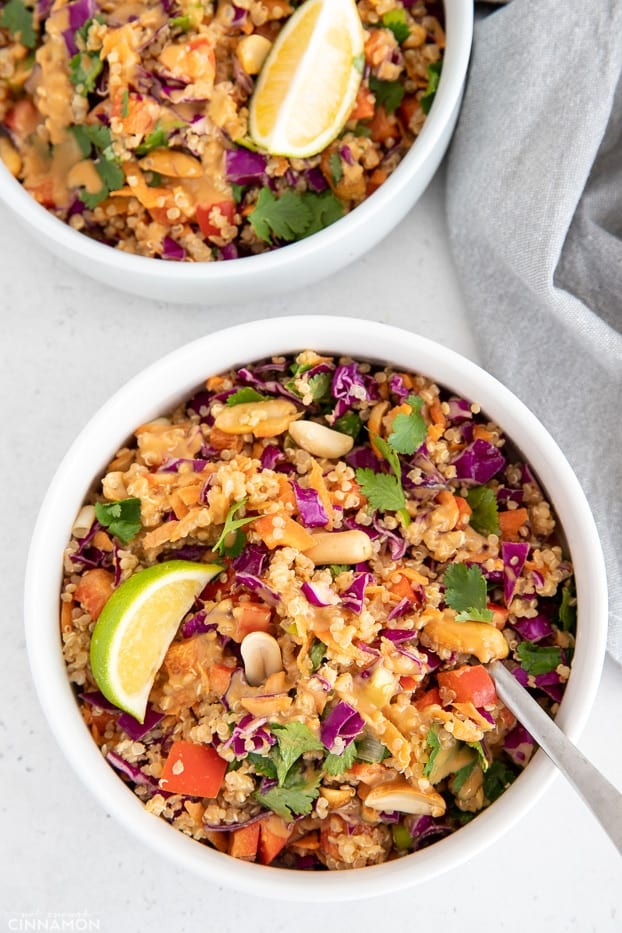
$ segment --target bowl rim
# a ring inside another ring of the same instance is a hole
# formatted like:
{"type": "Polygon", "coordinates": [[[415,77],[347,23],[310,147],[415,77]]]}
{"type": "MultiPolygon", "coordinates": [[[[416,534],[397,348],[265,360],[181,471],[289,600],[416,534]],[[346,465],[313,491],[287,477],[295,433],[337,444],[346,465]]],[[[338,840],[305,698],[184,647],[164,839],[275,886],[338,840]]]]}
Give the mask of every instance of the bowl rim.
{"type": "Polygon", "coordinates": [[[433,106],[415,143],[386,182],[346,216],[310,237],[266,253],[231,260],[202,263],[171,262],[127,253],[92,239],[69,226],[37,202],[10,173],[0,159],[0,197],[19,219],[35,231],[39,237],[54,243],[56,255],[61,255],[63,251],[80,256],[85,264],[93,263],[117,274],[132,276],[150,275],[155,282],[182,283],[212,282],[215,286],[233,277],[240,283],[268,273],[277,275],[289,267],[335,250],[343,249],[343,243],[359,231],[372,229],[387,202],[406,201],[413,177],[418,174],[440,144],[446,127],[458,109],[470,57],[473,29],[473,7],[462,0],[443,0],[447,20],[446,47],[443,68],[433,106]]]}
{"type": "Polygon", "coordinates": [[[354,871],[310,873],[241,862],[203,846],[151,815],[103,759],[81,718],[65,668],[60,645],[57,604],[62,574],[62,553],[80,503],[93,482],[136,425],[169,410],[210,375],[253,360],[312,347],[319,351],[388,362],[427,375],[442,385],[478,402],[524,453],[545,488],[555,511],[565,517],[564,528],[572,555],[582,554],[575,570],[580,611],[575,660],[557,720],[571,740],[576,741],[587,720],[598,687],[605,650],[607,622],[607,586],[602,551],[594,520],[579,481],[554,439],[525,404],[493,376],[467,358],[437,342],[398,327],[350,317],[305,315],[260,319],[207,334],[171,352],[138,373],[107,400],[78,434],[55,472],[40,509],[33,532],[26,566],[24,602],[26,641],[32,677],[48,723],[71,767],[108,812],[152,849],[208,881],[258,896],[290,900],[341,901],[387,893],[422,883],[466,861],[510,829],[546,791],[558,772],[540,750],[524,772],[496,802],[457,832],[423,850],[391,862],[354,871]],[[95,465],[85,477],[83,463],[95,465]],[[176,386],[163,392],[161,386],[176,386]]]}

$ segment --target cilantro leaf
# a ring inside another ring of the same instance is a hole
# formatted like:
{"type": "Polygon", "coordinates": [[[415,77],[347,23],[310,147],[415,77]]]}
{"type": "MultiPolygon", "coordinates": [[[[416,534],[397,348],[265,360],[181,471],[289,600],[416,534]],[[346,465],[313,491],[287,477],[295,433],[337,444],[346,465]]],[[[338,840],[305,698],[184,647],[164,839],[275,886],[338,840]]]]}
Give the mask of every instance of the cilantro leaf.
{"type": "Polygon", "coordinates": [[[69,127],[84,157],[88,157],[91,153],[92,147],[101,152],[110,147],[112,140],[109,128],[103,125],[85,125],[82,124],[69,127]]]}
{"type": "Polygon", "coordinates": [[[467,501],[472,510],[469,522],[472,528],[482,535],[499,534],[500,530],[498,518],[498,509],[497,500],[493,490],[486,486],[480,486],[471,488],[467,495],[467,501]]]}
{"type": "Polygon", "coordinates": [[[308,386],[314,401],[320,401],[327,395],[331,385],[331,374],[327,373],[319,373],[308,380],[308,386]]]}
{"type": "Polygon", "coordinates": [[[96,80],[103,69],[103,62],[98,53],[90,54],[79,52],[71,58],[69,64],[69,77],[71,82],[79,93],[83,96],[87,96],[94,91],[96,80]]]}
{"type": "Polygon", "coordinates": [[[525,640],[518,645],[516,649],[516,654],[520,662],[521,667],[530,675],[536,676],[555,670],[558,665],[562,663],[561,648],[557,646],[546,646],[538,645],[531,641],[525,640]]]}
{"type": "Polygon", "coordinates": [[[78,195],[80,199],[88,208],[92,209],[108,197],[109,193],[123,186],[125,178],[122,170],[117,162],[111,159],[101,158],[94,163],[97,172],[102,182],[102,186],[99,191],[92,193],[83,188],[79,190],[78,195]]]}
{"type": "Polygon", "coordinates": [[[292,191],[287,191],[278,198],[267,188],[262,188],[253,211],[249,214],[249,220],[256,234],[263,240],[270,243],[273,236],[286,241],[292,241],[302,236],[311,222],[311,210],[301,199],[299,195],[292,191]]]}
{"type": "Polygon", "coordinates": [[[425,92],[420,101],[421,107],[425,115],[429,114],[438,86],[442,68],[442,60],[440,60],[427,66],[428,84],[425,92]]]}
{"type": "Polygon", "coordinates": [[[105,200],[108,195],[108,191],[105,186],[103,186],[98,192],[92,193],[83,188],[78,191],[78,197],[87,208],[92,209],[105,200]]]}
{"type": "Polygon", "coordinates": [[[192,27],[193,23],[191,16],[187,14],[169,18],[169,24],[171,28],[177,28],[186,33],[192,27]]]}
{"type": "Polygon", "coordinates": [[[137,155],[142,156],[146,155],[155,149],[166,147],[168,143],[169,130],[165,129],[160,121],[158,120],[153,130],[144,138],[142,143],[136,147],[135,151],[137,155]]]}
{"type": "Polygon", "coordinates": [[[126,545],[138,532],[142,528],[141,517],[141,502],[139,498],[127,498],[127,499],[106,503],[99,502],[95,504],[95,514],[98,522],[126,545]]]}
{"type": "Polygon", "coordinates": [[[227,406],[234,406],[240,404],[264,400],[267,397],[259,393],[254,389],[250,387],[245,387],[238,390],[231,395],[227,397],[226,402],[227,406]]]}
{"type": "Polygon", "coordinates": [[[558,612],[558,617],[563,631],[567,632],[574,633],[576,629],[576,598],[574,588],[571,583],[563,587],[561,603],[558,612]]]}
{"type": "Polygon", "coordinates": [[[401,465],[397,451],[386,441],[381,437],[377,435],[374,435],[374,444],[378,450],[387,461],[400,485],[401,487],[401,465]]]}
{"type": "Polygon", "coordinates": [[[237,519],[233,516],[246,504],[247,498],[245,498],[232,504],[227,513],[222,531],[217,541],[212,549],[221,555],[237,556],[231,553],[231,549],[236,547],[239,543],[237,533],[232,543],[227,544],[227,538],[246,524],[256,520],[257,516],[253,516],[237,519]]]}
{"type": "Polygon", "coordinates": [[[349,411],[334,422],[333,427],[334,429],[350,436],[355,440],[360,432],[362,425],[361,417],[355,411],[349,411]]]}
{"type": "Polygon", "coordinates": [[[312,670],[314,673],[318,670],[326,654],[326,648],[323,642],[316,638],[313,642],[309,651],[309,658],[311,662],[312,670]]]}
{"type": "Polygon", "coordinates": [[[426,739],[426,743],[430,750],[430,754],[423,771],[425,777],[427,777],[431,774],[435,760],[441,748],[440,740],[436,730],[433,726],[428,732],[426,739]]]}
{"type": "Polygon", "coordinates": [[[466,744],[476,752],[477,756],[476,760],[477,760],[483,772],[488,770],[490,763],[486,755],[483,747],[481,741],[477,741],[475,742],[467,742],[466,744]]]}
{"type": "Polygon", "coordinates": [[[465,765],[457,771],[456,771],[451,780],[451,789],[452,793],[457,795],[473,771],[477,763],[477,757],[474,757],[469,763],[465,765]]]}
{"type": "Polygon", "coordinates": [[[113,191],[123,186],[125,178],[122,170],[111,149],[112,140],[110,130],[104,125],[72,125],[70,129],[82,154],[86,158],[95,158],[94,166],[102,182],[102,186],[99,191],[92,193],[83,188],[78,192],[78,196],[86,206],[92,209],[104,200],[113,191]]]}
{"type": "Polygon", "coordinates": [[[334,183],[337,184],[343,179],[343,167],[341,157],[337,152],[333,152],[329,157],[328,161],[330,173],[334,183]]]}
{"type": "Polygon", "coordinates": [[[369,87],[376,99],[377,104],[383,106],[388,113],[393,113],[400,105],[404,96],[405,91],[403,86],[400,81],[383,81],[371,75],[369,79],[369,87]]]}
{"type": "Polygon", "coordinates": [[[124,173],[120,167],[115,161],[103,158],[96,163],[95,167],[108,193],[122,187],[124,183],[125,179],[124,173]]]}
{"type": "Polygon", "coordinates": [[[489,802],[494,802],[510,785],[515,780],[516,776],[515,772],[507,765],[497,758],[491,764],[484,776],[483,781],[483,787],[485,795],[489,802]]]}
{"type": "Polygon", "coordinates": [[[341,754],[329,753],[326,757],[323,764],[323,768],[326,773],[332,776],[337,776],[342,774],[350,769],[354,763],[357,754],[355,742],[350,742],[341,754]]]}
{"type": "Polygon", "coordinates": [[[445,600],[448,606],[457,611],[456,621],[476,620],[488,622],[492,621],[493,615],[491,610],[487,609],[487,596],[486,581],[479,567],[456,563],[449,565],[445,571],[443,579],[445,587],[445,600]]]}
{"type": "Polygon", "coordinates": [[[404,9],[396,9],[386,12],[382,17],[382,24],[391,31],[397,41],[400,45],[410,36],[410,30],[406,20],[406,14],[404,9]]]}
{"type": "Polygon", "coordinates": [[[325,228],[343,217],[344,213],[343,204],[329,189],[321,193],[305,192],[299,195],[305,202],[310,209],[312,217],[311,222],[304,232],[303,236],[307,237],[325,228]]]}
{"type": "Polygon", "coordinates": [[[249,215],[249,220],[256,234],[266,242],[272,243],[274,237],[285,242],[290,242],[304,238],[332,223],[343,215],[343,205],[329,190],[318,194],[311,192],[300,193],[292,191],[286,191],[277,198],[268,188],[262,188],[254,209],[249,215]]]}
{"type": "Polygon", "coordinates": [[[262,756],[255,752],[249,752],[247,756],[248,762],[253,765],[254,769],[257,774],[265,776],[273,780],[277,779],[276,765],[271,758],[262,756]]]}
{"type": "Polygon", "coordinates": [[[6,29],[24,46],[30,49],[34,49],[36,45],[36,32],[34,26],[33,12],[26,7],[22,0],[9,0],[0,13],[0,26],[6,29]]]}
{"type": "Polygon", "coordinates": [[[78,46],[86,49],[88,42],[88,35],[92,25],[96,23],[100,25],[104,23],[104,18],[102,14],[97,14],[97,15],[86,20],[78,29],[74,31],[74,39],[78,46]]]}
{"type": "Polygon", "coordinates": [[[427,426],[421,412],[424,402],[420,396],[408,396],[406,402],[411,408],[410,414],[400,413],[393,420],[392,432],[389,436],[388,441],[392,448],[399,453],[409,455],[414,453],[425,440],[427,433],[427,426]]]}
{"type": "Polygon", "coordinates": [[[372,508],[383,511],[398,511],[405,508],[405,497],[400,484],[395,476],[385,473],[377,473],[368,468],[357,468],[356,473],[356,478],[363,494],[369,502],[372,508]]]}
{"type": "Polygon", "coordinates": [[[312,810],[313,802],[319,795],[319,784],[321,777],[321,772],[305,778],[296,774],[295,779],[283,786],[274,786],[265,791],[256,790],[254,796],[257,801],[270,809],[287,822],[291,822],[296,816],[308,815],[312,810]]]}
{"type": "Polygon", "coordinates": [[[286,724],[270,723],[270,730],[276,738],[278,747],[278,754],[274,757],[279,785],[283,786],[291,768],[306,751],[324,751],[324,746],[307,725],[297,720],[286,724]]]}

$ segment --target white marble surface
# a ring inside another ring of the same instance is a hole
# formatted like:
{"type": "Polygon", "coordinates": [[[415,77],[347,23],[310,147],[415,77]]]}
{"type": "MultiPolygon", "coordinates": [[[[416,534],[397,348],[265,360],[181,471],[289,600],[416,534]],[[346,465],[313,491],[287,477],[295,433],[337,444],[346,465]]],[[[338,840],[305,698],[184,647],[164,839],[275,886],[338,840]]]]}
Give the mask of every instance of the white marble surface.
{"type": "MultiPolygon", "coordinates": [[[[44,252],[0,206],[1,369],[2,415],[2,532],[0,539],[2,594],[0,676],[3,700],[0,716],[1,821],[0,930],[93,929],[134,933],[145,931],[224,933],[246,929],[255,933],[371,931],[394,923],[395,928],[425,930],[607,933],[622,930],[622,889],[619,857],[601,828],[561,776],[521,824],[467,865],[402,894],[341,905],[285,905],[230,893],[180,872],[121,831],[77,780],[54,743],[30,682],[22,626],[22,579],[27,548],[37,509],[57,463],[78,430],[106,397],[146,363],[193,338],[234,322],[298,312],[358,315],[403,326],[445,343],[477,360],[448,249],[442,202],[442,172],[406,220],[373,254],[305,292],[240,306],[206,308],[147,302],[98,285],[44,252]]],[[[622,707],[622,672],[607,660],[597,699],[580,745],[613,782],[622,785],[622,747],[619,724],[622,707]]]]}

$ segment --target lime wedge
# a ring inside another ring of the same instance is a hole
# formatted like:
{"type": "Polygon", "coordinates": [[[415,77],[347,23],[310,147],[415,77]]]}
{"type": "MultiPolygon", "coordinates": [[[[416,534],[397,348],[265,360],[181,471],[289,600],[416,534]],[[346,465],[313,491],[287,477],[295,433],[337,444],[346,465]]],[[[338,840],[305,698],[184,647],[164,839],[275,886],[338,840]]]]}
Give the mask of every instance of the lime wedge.
{"type": "Polygon", "coordinates": [[[136,572],[119,586],[108,599],[94,627],[90,650],[91,669],[97,685],[106,698],[121,709],[143,722],[149,695],[157,672],[184,616],[207,583],[223,569],[219,565],[172,560],[136,572]]]}
{"type": "Polygon", "coordinates": [[[262,68],[249,108],[249,131],[254,142],[269,153],[291,157],[306,157],[319,153],[339,134],[352,110],[361,80],[364,32],[354,0],[306,0],[296,11],[279,34],[262,68]]]}

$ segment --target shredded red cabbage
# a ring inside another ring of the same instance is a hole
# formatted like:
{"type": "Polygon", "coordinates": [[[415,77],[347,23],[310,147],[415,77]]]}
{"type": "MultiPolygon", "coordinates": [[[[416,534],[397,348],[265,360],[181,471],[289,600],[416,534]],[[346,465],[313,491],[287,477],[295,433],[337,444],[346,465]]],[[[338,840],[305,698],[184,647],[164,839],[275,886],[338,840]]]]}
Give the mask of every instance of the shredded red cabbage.
{"type": "Polygon", "coordinates": [[[231,747],[237,758],[243,758],[250,752],[265,754],[276,741],[274,735],[264,727],[268,721],[266,717],[256,718],[251,714],[247,714],[240,721],[234,725],[231,735],[223,744],[223,748],[231,747]]]}
{"type": "Polygon", "coordinates": [[[309,603],[317,607],[325,607],[331,605],[337,605],[340,601],[339,595],[327,584],[320,581],[315,582],[304,582],[301,587],[301,591],[309,603]]]}
{"type": "Polygon", "coordinates": [[[415,639],[418,633],[412,630],[384,628],[379,633],[380,636],[386,638],[395,644],[399,644],[405,641],[415,639]]]}
{"type": "Polygon", "coordinates": [[[396,400],[400,403],[406,399],[411,391],[407,388],[401,375],[397,373],[392,373],[389,377],[388,381],[389,389],[396,400]]]}
{"type": "Polygon", "coordinates": [[[406,614],[412,610],[412,603],[406,596],[397,603],[387,616],[387,621],[391,621],[406,614]]]}
{"type": "Polygon", "coordinates": [[[410,834],[414,844],[412,849],[417,850],[423,848],[439,838],[452,832],[452,828],[448,825],[440,823],[431,817],[426,815],[423,816],[413,815],[405,818],[404,823],[410,834]]]}
{"type": "Polygon", "coordinates": [[[535,741],[522,724],[518,723],[506,734],[503,744],[504,751],[513,762],[521,767],[525,766],[534,750],[535,741]]]}
{"type": "Polygon", "coordinates": [[[331,387],[332,396],[338,401],[331,415],[332,422],[345,414],[358,400],[375,401],[378,397],[378,388],[373,378],[361,373],[358,364],[354,363],[338,365],[334,372],[331,387]]]}
{"type": "Polygon", "coordinates": [[[140,767],[129,762],[110,749],[105,756],[108,761],[114,768],[127,776],[136,784],[141,784],[153,787],[158,787],[158,782],[152,777],[144,773],[140,767]]]}
{"type": "Polygon", "coordinates": [[[243,185],[259,183],[266,184],[266,171],[267,158],[260,153],[241,148],[233,150],[226,150],[225,155],[225,167],[227,182],[243,185]]]}
{"type": "Polygon", "coordinates": [[[325,527],[328,522],[328,516],[317,491],[310,487],[304,488],[294,481],[292,483],[300,517],[303,525],[307,527],[325,527]]]}
{"type": "Polygon", "coordinates": [[[200,610],[181,624],[180,629],[180,633],[183,638],[188,638],[211,631],[217,630],[217,623],[207,621],[209,618],[205,610],[200,610]]]}
{"type": "Polygon", "coordinates": [[[553,629],[550,620],[541,614],[531,618],[521,618],[516,620],[511,623],[513,628],[520,634],[521,638],[528,640],[532,642],[537,642],[552,635],[553,629]]]}
{"type": "Polygon", "coordinates": [[[447,402],[449,410],[447,419],[454,423],[459,423],[472,420],[473,415],[470,402],[465,399],[457,397],[451,397],[447,402]]]}
{"type": "Polygon", "coordinates": [[[524,542],[513,542],[503,541],[501,545],[501,554],[504,566],[503,573],[503,578],[504,598],[506,606],[509,606],[515,591],[517,581],[521,575],[529,550],[529,545],[524,542]]]}
{"type": "Polygon", "coordinates": [[[117,721],[118,726],[134,741],[139,741],[160,723],[164,716],[164,714],[155,710],[148,704],[144,721],[142,724],[132,716],[125,712],[120,715],[117,721]]]}
{"type": "Polygon", "coordinates": [[[524,500],[524,491],[521,489],[515,489],[505,486],[499,486],[496,491],[496,497],[499,505],[507,505],[508,502],[513,502],[520,506],[524,500]]]}
{"type": "Polygon", "coordinates": [[[244,385],[248,385],[256,389],[261,393],[272,396],[282,396],[300,405],[300,397],[291,391],[279,381],[273,380],[264,381],[249,369],[244,366],[238,370],[237,375],[240,382],[244,385]]]}
{"type": "Polygon", "coordinates": [[[260,596],[263,601],[272,606],[276,605],[280,600],[280,595],[266,584],[263,580],[253,574],[244,571],[236,572],[235,578],[237,583],[246,588],[255,594],[260,596]]]}
{"type": "Polygon", "coordinates": [[[232,560],[231,565],[233,569],[236,573],[246,573],[256,577],[261,577],[267,558],[267,550],[264,546],[257,544],[247,544],[243,549],[239,555],[232,560]]]}
{"type": "Polygon", "coordinates": [[[453,462],[456,469],[456,474],[459,479],[472,480],[480,485],[486,485],[506,464],[505,458],[498,448],[483,439],[476,439],[463,450],[453,462]]]}
{"type": "Polygon", "coordinates": [[[317,166],[306,170],[305,175],[308,185],[314,192],[319,193],[327,189],[328,184],[322,172],[317,166]]]}
{"type": "Polygon", "coordinates": [[[160,466],[158,472],[179,472],[180,467],[185,464],[191,464],[193,472],[202,472],[208,462],[207,460],[198,458],[177,458],[175,459],[169,459],[160,466]]]}
{"type": "Polygon", "coordinates": [[[535,685],[555,702],[560,702],[563,696],[565,684],[556,670],[554,670],[535,676],[535,685]]]}
{"type": "Polygon", "coordinates": [[[393,560],[400,560],[405,555],[408,543],[403,537],[396,532],[385,527],[383,523],[376,514],[373,522],[373,526],[379,533],[383,542],[387,542],[390,553],[393,560]]]}
{"type": "Polygon", "coordinates": [[[269,444],[263,449],[260,460],[262,469],[268,469],[275,470],[276,466],[285,461],[285,457],[279,446],[275,444],[269,444]]]}
{"type": "Polygon", "coordinates": [[[332,753],[339,754],[362,732],[365,724],[360,714],[351,706],[341,700],[333,707],[322,721],[320,727],[320,738],[325,747],[332,753]]]}
{"type": "Polygon", "coordinates": [[[99,691],[90,691],[79,695],[80,699],[88,704],[104,711],[115,712],[119,713],[120,711],[118,707],[112,703],[99,691]]]}
{"type": "Polygon", "coordinates": [[[383,462],[377,458],[369,445],[362,446],[354,447],[344,458],[349,465],[354,469],[363,468],[368,468],[376,472],[383,472],[383,462]]]}
{"type": "Polygon", "coordinates": [[[351,611],[360,615],[364,606],[364,598],[366,586],[373,581],[373,575],[367,571],[355,574],[351,583],[348,587],[342,594],[342,604],[351,611]]]}
{"type": "Polygon", "coordinates": [[[162,258],[167,260],[182,261],[186,259],[186,251],[184,247],[172,238],[169,236],[164,236],[162,244],[162,258]]]}

